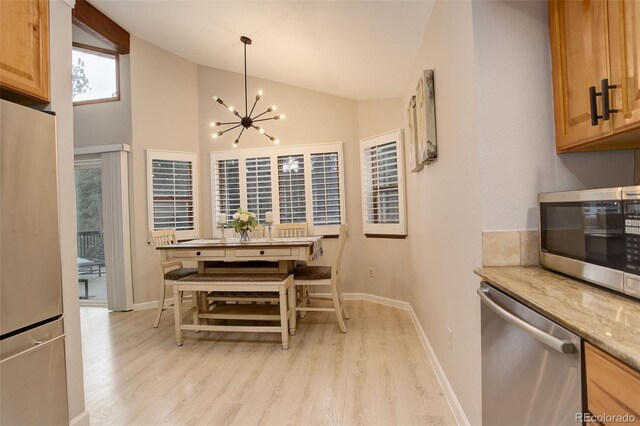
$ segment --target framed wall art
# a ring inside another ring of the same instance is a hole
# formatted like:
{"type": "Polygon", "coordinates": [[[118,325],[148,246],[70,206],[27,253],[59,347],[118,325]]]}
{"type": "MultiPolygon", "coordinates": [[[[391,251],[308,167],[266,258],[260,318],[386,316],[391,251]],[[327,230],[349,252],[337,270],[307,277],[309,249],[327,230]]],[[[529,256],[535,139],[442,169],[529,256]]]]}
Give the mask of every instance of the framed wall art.
{"type": "Polygon", "coordinates": [[[417,150],[416,164],[428,164],[434,161],[437,157],[437,144],[435,106],[434,70],[425,70],[418,83],[416,90],[416,130],[417,138],[415,143],[417,150]]]}
{"type": "Polygon", "coordinates": [[[407,134],[408,150],[409,170],[412,172],[417,172],[425,166],[418,162],[417,136],[416,115],[416,97],[412,96],[407,107],[407,116],[408,130],[407,134]]]}

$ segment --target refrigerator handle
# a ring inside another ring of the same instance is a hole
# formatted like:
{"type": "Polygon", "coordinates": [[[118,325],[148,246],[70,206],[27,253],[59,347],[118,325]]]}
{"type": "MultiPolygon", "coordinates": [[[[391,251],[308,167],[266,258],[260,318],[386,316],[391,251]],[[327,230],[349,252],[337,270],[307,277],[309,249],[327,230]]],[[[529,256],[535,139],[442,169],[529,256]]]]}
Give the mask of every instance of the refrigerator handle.
{"type": "Polygon", "coordinates": [[[58,340],[65,338],[66,334],[62,334],[52,339],[48,340],[44,342],[40,341],[34,341],[31,347],[23,351],[14,354],[4,359],[0,359],[0,364],[5,363],[17,357],[30,353],[50,344],[51,344],[58,340]]]}
{"type": "Polygon", "coordinates": [[[532,336],[545,345],[563,354],[573,353],[575,350],[573,343],[569,341],[556,338],[538,329],[527,322],[503,309],[488,296],[488,289],[477,288],[477,293],[480,298],[486,305],[507,322],[511,323],[532,336]]]}

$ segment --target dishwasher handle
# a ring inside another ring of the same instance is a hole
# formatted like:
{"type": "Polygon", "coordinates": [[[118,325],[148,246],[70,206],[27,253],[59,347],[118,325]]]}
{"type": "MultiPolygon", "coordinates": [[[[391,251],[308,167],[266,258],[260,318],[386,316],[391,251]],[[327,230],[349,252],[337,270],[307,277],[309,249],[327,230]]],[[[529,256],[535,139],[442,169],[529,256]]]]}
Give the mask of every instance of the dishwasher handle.
{"type": "Polygon", "coordinates": [[[527,322],[505,310],[493,301],[488,295],[488,289],[477,288],[477,293],[480,298],[486,305],[507,322],[511,323],[532,336],[545,345],[561,353],[566,354],[573,353],[575,350],[573,343],[567,340],[562,340],[552,336],[540,330],[527,322]]]}

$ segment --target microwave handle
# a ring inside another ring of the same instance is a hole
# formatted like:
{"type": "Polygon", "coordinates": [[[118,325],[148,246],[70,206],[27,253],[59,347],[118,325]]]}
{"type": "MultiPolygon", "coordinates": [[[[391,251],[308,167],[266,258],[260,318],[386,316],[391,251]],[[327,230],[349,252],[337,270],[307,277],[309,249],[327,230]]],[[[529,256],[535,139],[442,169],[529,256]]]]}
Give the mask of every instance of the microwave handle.
{"type": "Polygon", "coordinates": [[[569,341],[558,339],[542,331],[516,316],[503,309],[488,297],[488,289],[477,288],[477,293],[481,300],[492,310],[506,321],[526,332],[539,341],[549,347],[561,353],[566,354],[573,353],[575,350],[573,343],[569,341]]]}

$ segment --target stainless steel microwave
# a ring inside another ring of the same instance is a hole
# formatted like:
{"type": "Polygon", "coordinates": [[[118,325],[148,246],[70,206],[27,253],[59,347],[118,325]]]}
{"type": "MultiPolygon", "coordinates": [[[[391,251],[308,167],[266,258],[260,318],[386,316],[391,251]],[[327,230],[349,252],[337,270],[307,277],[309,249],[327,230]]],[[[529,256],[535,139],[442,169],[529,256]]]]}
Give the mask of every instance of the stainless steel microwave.
{"type": "Polygon", "coordinates": [[[539,193],[540,233],[540,261],[543,266],[640,299],[640,186],[548,193],[539,193]]]}

